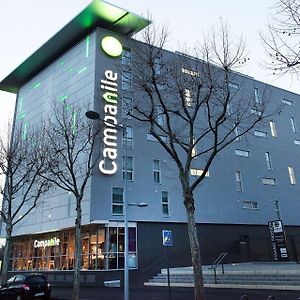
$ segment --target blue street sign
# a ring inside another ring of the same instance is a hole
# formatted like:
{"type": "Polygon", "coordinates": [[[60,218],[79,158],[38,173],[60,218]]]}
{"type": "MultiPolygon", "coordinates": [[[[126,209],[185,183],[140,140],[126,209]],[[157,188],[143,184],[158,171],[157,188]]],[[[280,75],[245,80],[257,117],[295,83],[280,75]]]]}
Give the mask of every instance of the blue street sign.
{"type": "Polygon", "coordinates": [[[173,246],[173,244],[172,231],[168,230],[163,230],[162,232],[163,242],[163,246],[165,246],[169,247],[173,246]]]}

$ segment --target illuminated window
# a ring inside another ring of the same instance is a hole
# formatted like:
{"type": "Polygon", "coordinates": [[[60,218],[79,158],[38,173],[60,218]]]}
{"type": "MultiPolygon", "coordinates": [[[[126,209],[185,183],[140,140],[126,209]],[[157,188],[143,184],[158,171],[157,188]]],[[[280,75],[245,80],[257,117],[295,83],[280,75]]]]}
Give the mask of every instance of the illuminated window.
{"type": "Polygon", "coordinates": [[[296,179],[294,170],[292,166],[288,166],[288,170],[290,182],[292,185],[296,184],[296,179]]]}
{"type": "Polygon", "coordinates": [[[160,183],[161,181],[159,180],[161,180],[160,176],[161,178],[160,173],[160,161],[158,160],[154,160],[153,163],[153,178],[155,183],[160,183]]]}
{"type": "MultiPolygon", "coordinates": [[[[193,176],[201,176],[203,174],[203,170],[201,169],[191,168],[190,170],[190,174],[193,176]]],[[[209,171],[210,170],[208,170],[205,175],[205,177],[209,177],[210,176],[209,171]]]]}
{"type": "Polygon", "coordinates": [[[234,131],[235,137],[236,135],[235,141],[240,141],[241,138],[240,135],[239,127],[236,125],[234,125],[234,131]]]}
{"type": "Polygon", "coordinates": [[[300,140],[294,140],[294,144],[296,145],[300,145],[300,140]]]}
{"type": "Polygon", "coordinates": [[[258,209],[258,203],[254,201],[242,201],[243,208],[246,209],[258,209]]]}
{"type": "Polygon", "coordinates": [[[282,103],[286,105],[293,106],[293,101],[283,98],[282,99],[282,103]]]}
{"type": "Polygon", "coordinates": [[[265,156],[267,165],[267,169],[270,170],[272,170],[273,169],[272,164],[271,157],[269,152],[265,152],[265,156]]]}
{"type": "Polygon", "coordinates": [[[237,149],[235,151],[235,155],[245,157],[249,157],[250,155],[250,151],[237,149]]]}
{"type": "Polygon", "coordinates": [[[123,130],[123,146],[127,145],[128,148],[133,149],[133,128],[130,126],[126,126],[126,130],[124,127],[123,130]]]}
{"type": "Polygon", "coordinates": [[[239,171],[235,171],[235,177],[237,190],[238,192],[242,192],[243,190],[242,180],[241,176],[241,172],[239,171]]]}
{"type": "Polygon", "coordinates": [[[296,133],[297,132],[296,123],[294,117],[290,117],[292,129],[293,133],[296,133]]]}
{"type": "Polygon", "coordinates": [[[269,125],[270,124],[271,133],[272,137],[277,137],[277,133],[275,123],[274,121],[270,121],[269,125]]]}
{"type": "Polygon", "coordinates": [[[191,93],[189,89],[185,89],[184,92],[185,105],[188,107],[191,107],[192,105],[192,100],[191,93]]]}
{"type": "Polygon", "coordinates": [[[161,198],[162,204],[162,212],[164,216],[169,216],[169,207],[168,192],[164,191],[162,191],[162,200],[161,198]]]}
{"type": "Polygon", "coordinates": [[[130,65],[131,63],[131,53],[129,49],[124,49],[122,53],[122,64],[125,65],[130,65]]]}
{"type": "Polygon", "coordinates": [[[122,215],[123,213],[123,207],[124,203],[123,196],[123,188],[113,188],[112,201],[112,214],[115,215],[122,215]]]}
{"type": "Polygon", "coordinates": [[[261,99],[258,88],[256,88],[254,89],[255,99],[256,104],[257,103],[261,103],[261,99]]]}
{"type": "Polygon", "coordinates": [[[272,186],[276,185],[276,179],[272,178],[268,178],[264,177],[262,179],[262,183],[265,185],[274,185],[272,186]]]}
{"type": "Polygon", "coordinates": [[[90,36],[87,36],[86,39],[86,57],[90,56],[89,55],[89,50],[90,40],[90,36]]]}
{"type": "Polygon", "coordinates": [[[191,154],[191,157],[194,158],[197,154],[197,149],[196,140],[197,139],[193,138],[193,146],[191,154]]]}
{"type": "Polygon", "coordinates": [[[267,138],[267,132],[262,131],[258,130],[255,130],[254,133],[254,135],[258,137],[267,138]]]}
{"type": "Polygon", "coordinates": [[[262,115],[262,112],[260,110],[256,109],[251,109],[250,111],[252,112],[250,113],[260,116],[262,115]]]}
{"type": "Polygon", "coordinates": [[[182,68],[182,73],[184,73],[190,75],[194,77],[199,77],[199,72],[189,69],[186,68],[182,68]]]}
{"type": "Polygon", "coordinates": [[[123,180],[125,180],[125,176],[127,177],[126,179],[128,181],[133,181],[133,157],[129,156],[126,157],[124,156],[123,155],[122,166],[123,180]],[[125,167],[125,160],[126,162],[126,170],[125,167]],[[127,172],[127,176],[126,175],[127,172]]]}

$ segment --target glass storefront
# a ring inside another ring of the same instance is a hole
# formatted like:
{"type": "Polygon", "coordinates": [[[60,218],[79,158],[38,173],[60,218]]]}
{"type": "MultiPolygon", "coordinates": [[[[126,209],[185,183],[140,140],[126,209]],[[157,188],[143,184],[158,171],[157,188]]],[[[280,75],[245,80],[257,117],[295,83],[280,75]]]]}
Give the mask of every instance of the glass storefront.
{"type": "MultiPolygon", "coordinates": [[[[54,232],[36,235],[17,237],[13,238],[13,248],[11,261],[12,263],[12,270],[37,271],[62,270],[71,270],[74,268],[75,236],[75,230],[71,229],[58,232],[54,232]]],[[[101,270],[120,269],[124,268],[124,227],[99,225],[90,225],[82,228],[82,270],[101,270]]],[[[137,268],[137,262],[136,227],[129,227],[128,232],[128,262],[130,268],[137,268]]]]}

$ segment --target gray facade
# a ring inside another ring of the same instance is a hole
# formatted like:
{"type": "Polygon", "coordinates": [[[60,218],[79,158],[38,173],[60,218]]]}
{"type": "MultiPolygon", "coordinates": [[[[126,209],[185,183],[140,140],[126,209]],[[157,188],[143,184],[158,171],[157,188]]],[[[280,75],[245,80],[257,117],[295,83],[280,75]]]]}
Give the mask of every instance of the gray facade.
{"type": "MultiPolygon", "coordinates": [[[[234,83],[236,88],[236,97],[254,96],[269,97],[272,107],[282,106],[280,113],[274,116],[273,123],[252,130],[250,134],[237,140],[219,154],[209,170],[209,175],[195,191],[196,209],[196,222],[198,223],[204,263],[211,263],[220,252],[230,252],[232,261],[242,261],[252,259],[270,259],[270,255],[267,225],[270,220],[282,219],[287,231],[293,238],[293,246],[289,246],[291,257],[297,258],[299,221],[298,214],[300,210],[299,189],[300,167],[299,161],[300,143],[300,96],[263,83],[241,74],[234,74],[234,83]],[[242,249],[240,242],[246,241],[246,249],[242,249]]],[[[133,44],[130,37],[97,27],[78,43],[70,48],[19,88],[14,122],[22,124],[24,135],[29,126],[39,123],[51,110],[53,101],[64,103],[68,105],[79,104],[96,111],[103,117],[103,103],[101,96],[100,81],[104,79],[104,74],[108,70],[118,74],[118,123],[132,127],[131,145],[126,152],[126,157],[132,157],[132,177],[127,184],[126,195],[128,203],[137,203],[146,202],[149,206],[142,208],[129,206],[127,211],[130,227],[136,229],[136,252],[138,259],[133,268],[145,269],[164,254],[161,242],[161,230],[171,228],[174,232],[174,246],[172,256],[172,265],[185,265],[190,263],[187,235],[185,231],[186,216],[182,198],[182,193],[176,167],[163,148],[149,134],[149,129],[133,120],[122,118],[122,98],[127,97],[140,97],[140,95],[123,89],[122,72],[131,69],[122,57],[113,58],[106,55],[100,46],[103,37],[107,35],[115,36],[122,42],[124,49],[133,44]],[[155,180],[154,172],[159,173],[159,180],[155,180]]],[[[90,181],[82,205],[84,226],[99,226],[99,228],[122,228],[124,218],[120,202],[113,203],[113,191],[124,188],[122,168],[122,158],[125,154],[123,144],[122,131],[117,132],[118,170],[114,175],[102,175],[97,167],[90,181]]],[[[35,211],[14,229],[14,236],[19,237],[26,237],[66,230],[74,227],[75,213],[75,199],[63,192],[56,190],[42,197],[35,211]]],[[[117,266],[110,269],[123,269],[121,260],[117,266]]],[[[167,56],[175,56],[180,54],[165,51],[167,56]]],[[[104,147],[101,143],[99,151],[104,147]]]]}

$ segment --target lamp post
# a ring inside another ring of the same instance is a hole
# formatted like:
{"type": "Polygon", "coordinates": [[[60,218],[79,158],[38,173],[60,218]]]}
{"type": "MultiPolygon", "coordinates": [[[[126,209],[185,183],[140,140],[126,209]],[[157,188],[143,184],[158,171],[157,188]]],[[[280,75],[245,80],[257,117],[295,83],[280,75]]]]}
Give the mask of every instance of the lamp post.
{"type": "MultiPolygon", "coordinates": [[[[123,203],[124,225],[124,280],[124,300],[129,300],[129,279],[128,250],[128,223],[128,215],[127,210],[128,206],[145,207],[149,205],[143,202],[139,203],[128,203],[127,198],[127,178],[128,174],[127,169],[127,162],[128,158],[127,151],[127,146],[128,138],[127,127],[124,125],[114,125],[114,126],[120,129],[125,130],[124,143],[124,147],[125,147],[123,163],[124,165],[124,173],[123,196],[123,203]]],[[[99,120],[105,122],[100,117],[99,113],[92,111],[87,111],[85,114],[87,118],[94,120],[99,120]]]]}

